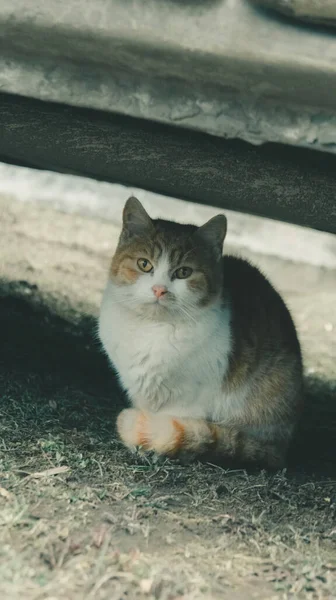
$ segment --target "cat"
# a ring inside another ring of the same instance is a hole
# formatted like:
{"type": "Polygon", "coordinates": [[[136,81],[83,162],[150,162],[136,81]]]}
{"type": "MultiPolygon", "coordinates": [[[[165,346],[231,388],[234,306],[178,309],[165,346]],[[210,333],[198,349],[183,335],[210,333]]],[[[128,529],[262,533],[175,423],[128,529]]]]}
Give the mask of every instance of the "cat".
{"type": "Polygon", "coordinates": [[[99,322],[99,335],[106,353],[117,371],[121,383],[133,407],[122,410],[117,419],[117,430],[122,441],[127,447],[170,457],[199,458],[210,456],[225,463],[253,464],[272,469],[282,468],[286,463],[286,456],[300,411],[303,393],[301,351],[293,321],[283,300],[257,268],[240,258],[222,254],[227,225],[225,215],[217,215],[200,227],[158,219],[153,221],[138,200],[132,197],[126,202],[123,213],[123,225],[117,249],[113,257],[107,285],[102,300],[99,322]]]}

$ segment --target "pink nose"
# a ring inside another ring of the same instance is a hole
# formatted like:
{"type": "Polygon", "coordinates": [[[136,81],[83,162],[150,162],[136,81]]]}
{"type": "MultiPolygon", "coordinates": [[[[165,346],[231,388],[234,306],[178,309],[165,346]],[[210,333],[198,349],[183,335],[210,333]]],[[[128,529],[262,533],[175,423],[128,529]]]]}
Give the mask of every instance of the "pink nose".
{"type": "Polygon", "coordinates": [[[163,296],[167,293],[167,289],[166,286],[156,285],[155,284],[152,288],[154,294],[157,298],[161,298],[163,296]]]}

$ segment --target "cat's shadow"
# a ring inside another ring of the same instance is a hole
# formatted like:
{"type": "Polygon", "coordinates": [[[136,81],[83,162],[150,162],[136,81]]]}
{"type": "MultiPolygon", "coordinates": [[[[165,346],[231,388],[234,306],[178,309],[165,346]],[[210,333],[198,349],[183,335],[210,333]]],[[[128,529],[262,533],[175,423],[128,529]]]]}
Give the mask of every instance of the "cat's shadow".
{"type": "MultiPolygon", "coordinates": [[[[58,428],[62,431],[75,428],[91,436],[94,430],[103,440],[105,432],[109,439],[113,434],[116,416],[126,400],[94,334],[96,324],[92,318],[82,317],[75,323],[58,317],[31,292],[28,299],[21,285],[5,283],[0,298],[0,328],[1,332],[0,349],[0,410],[3,414],[4,431],[9,431],[11,420],[34,424],[34,434],[38,437],[45,435],[46,423],[55,436],[58,428]],[[6,419],[9,398],[14,412],[10,414],[8,425],[6,419]],[[57,408],[57,418],[55,418],[55,404],[57,408]]],[[[291,471],[297,474],[311,472],[321,475],[336,473],[335,441],[336,437],[336,382],[311,377],[306,380],[307,389],[304,413],[289,456],[289,466],[291,471]]]]}
{"type": "Polygon", "coordinates": [[[336,473],[336,454],[335,450],[336,430],[336,381],[329,381],[318,377],[310,376],[305,378],[305,403],[302,417],[299,423],[296,435],[293,440],[292,446],[289,455],[289,466],[296,471],[304,470],[324,474],[331,474],[336,473]]]}

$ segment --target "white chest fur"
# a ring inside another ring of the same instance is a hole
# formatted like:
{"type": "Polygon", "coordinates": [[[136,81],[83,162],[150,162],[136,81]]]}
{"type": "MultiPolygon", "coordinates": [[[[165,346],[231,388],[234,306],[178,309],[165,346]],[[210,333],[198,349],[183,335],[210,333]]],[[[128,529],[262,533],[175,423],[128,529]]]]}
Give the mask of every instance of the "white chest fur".
{"type": "Polygon", "coordinates": [[[178,324],[151,322],[144,321],[120,304],[114,302],[112,286],[108,284],[103,297],[99,326],[99,334],[106,352],[119,374],[120,379],[134,406],[144,409],[163,412],[182,417],[205,418],[218,421],[231,418],[241,408],[241,403],[226,395],[223,389],[223,381],[227,371],[231,345],[230,320],[230,310],[214,307],[200,310],[199,319],[178,324]]]}

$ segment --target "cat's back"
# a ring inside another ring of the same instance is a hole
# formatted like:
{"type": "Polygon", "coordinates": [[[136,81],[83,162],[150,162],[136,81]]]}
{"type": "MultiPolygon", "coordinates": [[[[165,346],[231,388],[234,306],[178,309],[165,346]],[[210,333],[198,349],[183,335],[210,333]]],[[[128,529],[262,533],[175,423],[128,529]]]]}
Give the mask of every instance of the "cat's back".
{"type": "Polygon", "coordinates": [[[267,341],[267,345],[276,347],[279,343],[295,353],[300,354],[300,348],[294,324],[289,311],[284,301],[268,279],[258,268],[246,260],[236,256],[226,255],[223,259],[223,293],[225,297],[229,297],[231,306],[233,330],[238,337],[244,336],[248,338],[251,344],[259,338],[259,342],[267,341]]]}
{"type": "Polygon", "coordinates": [[[277,294],[270,282],[260,269],[248,261],[247,259],[232,255],[223,255],[224,288],[229,288],[232,292],[241,294],[243,291],[254,290],[255,293],[277,294]]]}

